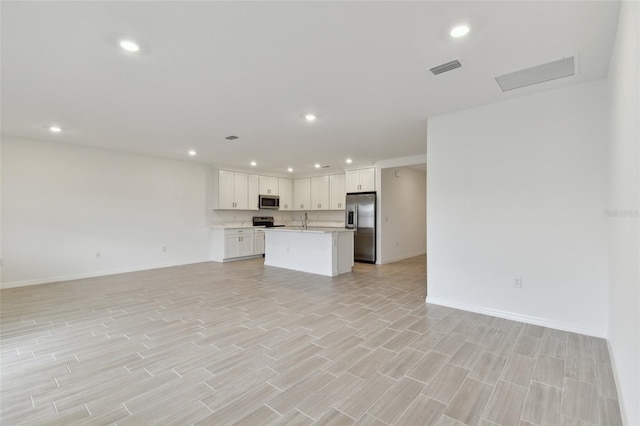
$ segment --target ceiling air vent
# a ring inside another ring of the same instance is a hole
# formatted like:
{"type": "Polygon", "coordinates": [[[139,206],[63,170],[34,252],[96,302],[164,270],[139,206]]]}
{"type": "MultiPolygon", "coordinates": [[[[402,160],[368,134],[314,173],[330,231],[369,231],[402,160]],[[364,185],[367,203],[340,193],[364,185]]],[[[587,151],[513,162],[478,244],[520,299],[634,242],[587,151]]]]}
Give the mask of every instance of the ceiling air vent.
{"type": "Polygon", "coordinates": [[[564,77],[575,75],[574,56],[543,64],[495,77],[496,80],[503,92],[564,77]]]}
{"type": "Polygon", "coordinates": [[[437,66],[430,69],[431,72],[435,75],[441,74],[452,70],[461,67],[461,63],[457,60],[454,60],[437,66]]]}
{"type": "Polygon", "coordinates": [[[238,139],[239,137],[232,135],[225,137],[226,140],[232,141],[238,139]]]}

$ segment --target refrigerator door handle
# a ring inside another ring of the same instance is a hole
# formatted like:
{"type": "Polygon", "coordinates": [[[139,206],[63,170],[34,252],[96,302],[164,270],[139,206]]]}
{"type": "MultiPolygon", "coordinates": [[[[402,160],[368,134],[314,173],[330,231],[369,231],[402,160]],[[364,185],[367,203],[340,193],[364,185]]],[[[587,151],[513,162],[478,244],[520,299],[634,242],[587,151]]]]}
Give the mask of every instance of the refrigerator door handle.
{"type": "Polygon", "coordinates": [[[355,234],[357,234],[358,228],[358,206],[357,203],[354,207],[354,224],[355,234]]]}

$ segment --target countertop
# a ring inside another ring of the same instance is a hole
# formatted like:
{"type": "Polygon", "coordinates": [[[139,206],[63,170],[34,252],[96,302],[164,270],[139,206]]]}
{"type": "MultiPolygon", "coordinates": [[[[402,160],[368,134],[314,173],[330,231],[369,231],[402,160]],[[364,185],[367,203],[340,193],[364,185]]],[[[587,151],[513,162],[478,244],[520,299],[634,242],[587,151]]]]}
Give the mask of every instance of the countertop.
{"type": "Polygon", "coordinates": [[[341,228],[333,227],[308,227],[306,230],[302,227],[273,227],[271,228],[265,228],[265,231],[274,232],[285,232],[322,233],[328,233],[351,232],[355,231],[352,229],[341,228]]]}
{"type": "MultiPolygon", "coordinates": [[[[247,229],[251,228],[266,229],[266,226],[256,226],[254,227],[251,221],[237,221],[235,222],[219,222],[212,225],[210,229],[247,229]]],[[[323,229],[344,229],[344,223],[329,221],[309,221],[309,228],[314,230],[323,229]]],[[[299,230],[303,229],[300,221],[276,221],[275,224],[280,226],[273,227],[276,229],[280,229],[299,230]]]]}

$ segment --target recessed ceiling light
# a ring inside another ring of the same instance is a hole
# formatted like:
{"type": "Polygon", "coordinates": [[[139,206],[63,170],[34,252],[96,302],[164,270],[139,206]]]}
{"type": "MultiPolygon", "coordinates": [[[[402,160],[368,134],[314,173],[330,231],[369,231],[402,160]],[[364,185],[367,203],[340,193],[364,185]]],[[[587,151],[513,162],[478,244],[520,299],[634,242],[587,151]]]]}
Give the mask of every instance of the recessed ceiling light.
{"type": "Polygon", "coordinates": [[[257,165],[256,161],[251,161],[251,166],[256,166],[257,165]]]}
{"type": "Polygon", "coordinates": [[[119,43],[120,47],[126,51],[134,53],[139,51],[140,50],[140,46],[135,42],[131,40],[121,40],[119,43]]]}
{"type": "Polygon", "coordinates": [[[352,159],[351,158],[347,158],[346,161],[347,164],[351,164],[352,163],[352,159]]]}
{"type": "Polygon", "coordinates": [[[198,153],[194,150],[189,150],[188,153],[190,156],[194,156],[198,153]]]}
{"type": "Polygon", "coordinates": [[[465,25],[459,25],[451,29],[450,33],[451,37],[458,38],[462,37],[468,34],[470,30],[469,26],[465,25]]]}
{"type": "Polygon", "coordinates": [[[49,127],[49,130],[54,133],[59,133],[63,130],[58,126],[56,126],[54,125],[49,127]]]}
{"type": "Polygon", "coordinates": [[[316,163],[315,166],[315,168],[319,168],[322,166],[318,163],[316,163]]]}
{"type": "Polygon", "coordinates": [[[305,116],[305,120],[311,122],[315,121],[317,117],[313,114],[306,114],[305,116]]]}
{"type": "Polygon", "coordinates": [[[289,172],[293,172],[293,168],[290,167],[286,170],[289,172]]]}

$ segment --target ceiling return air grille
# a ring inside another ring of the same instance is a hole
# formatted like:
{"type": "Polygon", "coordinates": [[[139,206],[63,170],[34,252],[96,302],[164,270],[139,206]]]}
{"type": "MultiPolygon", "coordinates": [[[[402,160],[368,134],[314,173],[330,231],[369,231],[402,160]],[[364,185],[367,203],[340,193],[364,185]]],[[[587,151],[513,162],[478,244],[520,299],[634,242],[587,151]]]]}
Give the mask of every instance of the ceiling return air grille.
{"type": "Polygon", "coordinates": [[[458,68],[462,66],[459,60],[454,60],[437,66],[430,69],[430,70],[434,75],[438,75],[452,70],[458,68]]]}
{"type": "Polygon", "coordinates": [[[575,69],[574,56],[569,57],[517,71],[499,76],[495,78],[503,92],[544,82],[570,76],[575,75],[575,69]]]}

